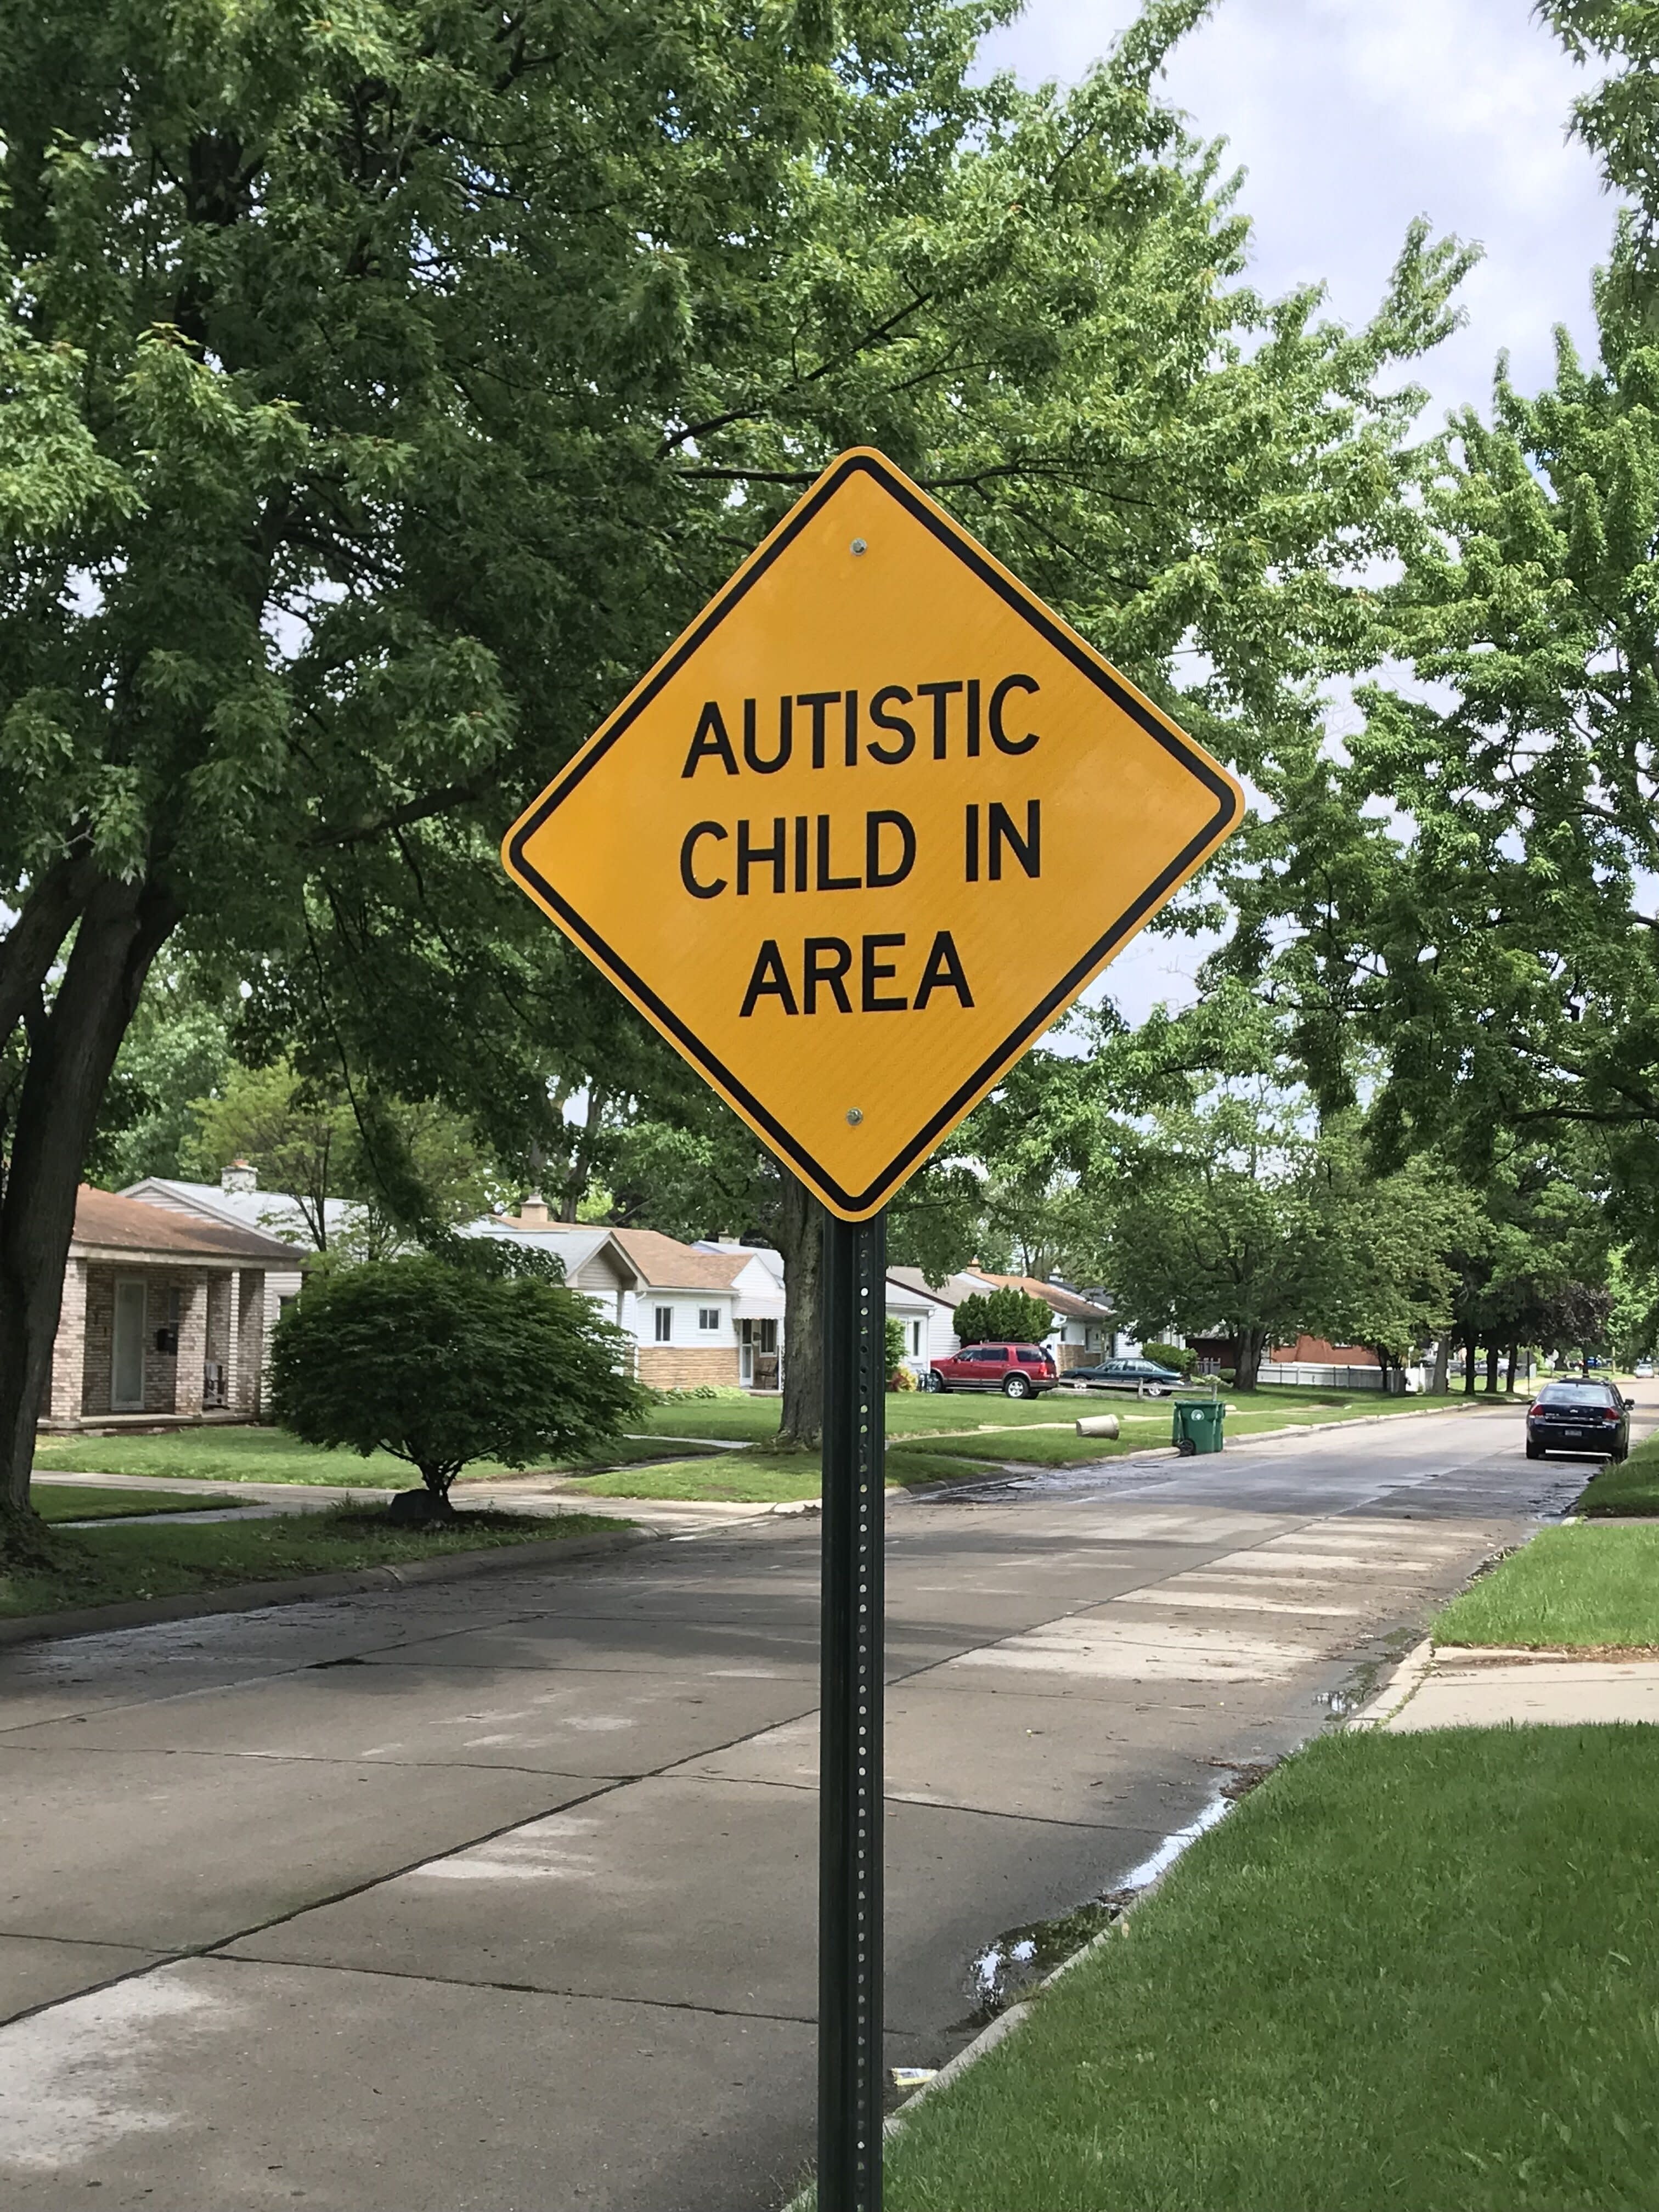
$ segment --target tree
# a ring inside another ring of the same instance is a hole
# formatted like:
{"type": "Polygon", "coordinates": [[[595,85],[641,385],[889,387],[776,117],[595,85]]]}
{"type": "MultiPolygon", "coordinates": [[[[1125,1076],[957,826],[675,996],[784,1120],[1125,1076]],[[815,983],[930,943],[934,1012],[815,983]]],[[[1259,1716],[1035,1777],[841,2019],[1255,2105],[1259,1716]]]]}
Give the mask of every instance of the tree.
{"type": "Polygon", "coordinates": [[[195,1121],[190,1103],[219,1088],[232,1060],[229,1022],[211,982],[186,963],[168,963],[154,969],[117,1058],[85,1164],[89,1179],[116,1189],[149,1176],[190,1177],[197,1170],[195,1121]]]}
{"type": "Polygon", "coordinates": [[[1356,1038],[1381,1056],[1373,1136],[1393,1159],[1437,1145],[1477,1188],[1501,1182],[1510,1154],[1580,1130],[1602,1155],[1589,1178],[1650,1262],[1659,1247],[1659,924],[1650,888],[1659,865],[1659,658],[1650,578],[1659,522],[1659,22],[1651,9],[1613,0],[1546,0],[1540,9],[1580,62],[1608,61],[1612,73],[1577,104],[1575,124],[1627,205],[1594,288],[1597,342],[1587,362],[1559,332],[1554,376],[1535,396],[1520,392],[1500,361],[1489,409],[1460,410],[1425,488],[1418,528],[1403,535],[1403,571],[1376,603],[1391,653],[1416,682],[1362,688],[1363,726],[1333,747],[1310,732],[1261,763],[1258,775],[1275,804],[1230,876],[1240,915],[1230,960],[1295,1010],[1304,1069],[1327,1106],[1345,1102],[1356,1038]]]}
{"type": "Polygon", "coordinates": [[[1164,1109],[1152,1133],[1124,1159],[1106,1234],[1107,1276],[1125,1323],[1144,1340],[1170,1326],[1184,1336],[1223,1331],[1234,1340],[1237,1387],[1252,1389],[1266,1350],[1311,1324],[1328,1282],[1328,1250],[1322,1236],[1311,1143],[1295,1122],[1261,1099],[1223,1096],[1204,1109],[1164,1109]]]}
{"type": "MultiPolygon", "coordinates": [[[[388,1097],[441,1097],[509,1158],[555,1129],[548,1079],[606,1079],[593,1042],[629,1025],[490,865],[500,829],[838,447],[877,440],[1156,691],[1188,640],[1212,671],[1188,705],[1206,733],[1294,711],[1294,685],[1354,653],[1363,599],[1336,571],[1393,544],[1413,396],[1377,388],[1443,330],[1460,258],[1413,234],[1379,318],[1357,334],[1317,321],[1312,290],[1269,307],[1237,281],[1246,240],[1208,155],[1150,94],[1151,76],[1201,0],[1158,0],[1110,64],[1066,97],[968,81],[978,34],[997,11],[929,0],[749,12],[595,0],[578,29],[548,0],[494,16],[424,0],[373,0],[337,18],[264,1],[187,18],[153,0],[70,0],[49,11],[0,0],[3,404],[0,408],[0,769],[13,802],[0,820],[0,1043],[7,1065],[0,1228],[0,1486],[9,1519],[25,1513],[33,1425],[50,1356],[76,1183],[120,1042],[163,946],[233,960],[251,982],[250,1035],[388,1097]]],[[[376,1170],[419,1203],[388,1131],[376,1170]]],[[[799,1247],[803,1306],[816,1265],[808,1215],[799,1247]]]]}
{"type": "Polygon", "coordinates": [[[255,1169],[264,1189],[293,1195],[313,1249],[324,1252],[329,1244],[326,1201],[343,1196],[355,1127],[349,1105],[333,1087],[305,1080],[284,1060],[258,1069],[233,1065],[216,1095],[196,1097],[191,1105],[196,1125],[196,1163],[213,1179],[234,1160],[245,1160],[255,1169]]]}
{"type": "Polygon", "coordinates": [[[286,1061],[254,1068],[231,1062],[217,1094],[191,1102],[196,1123],[195,1164],[212,1178],[239,1158],[253,1166],[264,1189],[293,1194],[314,1249],[329,1249],[328,1200],[358,1200],[360,1223],[345,1236],[343,1255],[353,1260],[390,1256],[400,1238],[377,1172],[374,1138],[395,1137],[401,1164],[420,1188],[419,1218],[428,1231],[478,1217],[501,1197],[501,1182],[458,1118],[434,1102],[377,1101],[377,1116],[367,1139],[356,1103],[337,1082],[301,1075],[286,1061]]]}
{"type": "Polygon", "coordinates": [[[489,1457],[511,1466],[568,1456],[613,1436],[641,1402],[641,1394],[620,1371],[623,1340],[580,1294],[533,1277],[501,1278],[429,1255],[366,1265],[310,1284],[278,1325],[271,1351],[272,1410],[278,1422],[305,1442],[330,1448],[389,1451],[416,1468],[439,1518],[450,1516],[449,1487],[467,1462],[489,1457]]]}
{"type": "Polygon", "coordinates": [[[1454,1280],[1447,1248],[1466,1229],[1472,1206],[1455,1180],[1433,1161],[1415,1161],[1393,1174],[1378,1174],[1352,1116],[1316,1127],[1305,1095],[1265,1077],[1156,1112],[1150,1128],[1121,1134],[1115,1181],[1101,1200],[1107,1209],[1104,1267],[1125,1318],[1145,1339],[1165,1324],[1188,1336],[1223,1330],[1233,1339],[1238,1387],[1253,1389],[1265,1352],[1304,1331],[1374,1349],[1384,1370],[1406,1362],[1450,1321],[1454,1280]]]}
{"type": "Polygon", "coordinates": [[[1012,1287],[1000,1287],[983,1294],[971,1294],[959,1302],[955,1313],[955,1332],[963,1344],[997,1340],[1041,1344],[1054,1328],[1054,1311],[1044,1300],[1012,1287]]]}

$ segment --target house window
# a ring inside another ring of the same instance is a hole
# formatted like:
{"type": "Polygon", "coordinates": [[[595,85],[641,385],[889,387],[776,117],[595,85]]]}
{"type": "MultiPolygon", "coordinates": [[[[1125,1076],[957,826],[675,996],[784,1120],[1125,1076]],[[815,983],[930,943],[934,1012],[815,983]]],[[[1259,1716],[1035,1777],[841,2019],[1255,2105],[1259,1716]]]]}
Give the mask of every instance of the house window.
{"type": "Polygon", "coordinates": [[[671,1341],[672,1333],[672,1306],[659,1305],[654,1309],[654,1335],[656,1342],[664,1343],[671,1341]]]}
{"type": "Polygon", "coordinates": [[[910,1324],[910,1351],[913,1357],[920,1357],[921,1351],[922,1322],[919,1320],[913,1320],[910,1324]]]}
{"type": "Polygon", "coordinates": [[[719,1331],[720,1324],[720,1313],[719,1309],[702,1308],[699,1311],[699,1328],[702,1332],[708,1333],[719,1331]]]}
{"type": "Polygon", "coordinates": [[[759,1347],[762,1352],[767,1354],[775,1354],[777,1350],[777,1323],[775,1319],[763,1319],[759,1324],[759,1347]]]}

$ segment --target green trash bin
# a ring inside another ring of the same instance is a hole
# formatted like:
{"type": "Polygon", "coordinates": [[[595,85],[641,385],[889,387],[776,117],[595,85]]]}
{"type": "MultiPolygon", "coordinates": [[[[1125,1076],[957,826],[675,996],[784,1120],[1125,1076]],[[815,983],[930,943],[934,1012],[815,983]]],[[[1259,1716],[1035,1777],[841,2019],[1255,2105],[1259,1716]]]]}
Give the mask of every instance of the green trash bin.
{"type": "Polygon", "coordinates": [[[1225,1407],[1220,1401],[1177,1401],[1174,1404],[1172,1440],[1178,1451],[1184,1455],[1221,1452],[1223,1449],[1223,1426],[1225,1407]]]}

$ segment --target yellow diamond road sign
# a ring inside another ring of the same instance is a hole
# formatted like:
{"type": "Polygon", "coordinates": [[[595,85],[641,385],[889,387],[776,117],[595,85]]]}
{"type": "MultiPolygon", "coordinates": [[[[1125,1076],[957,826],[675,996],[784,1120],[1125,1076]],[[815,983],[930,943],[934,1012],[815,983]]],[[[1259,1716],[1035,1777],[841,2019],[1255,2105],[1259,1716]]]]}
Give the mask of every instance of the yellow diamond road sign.
{"type": "Polygon", "coordinates": [[[511,830],[502,848],[507,871],[837,1216],[871,1216],[1243,818],[1237,783],[929,498],[877,453],[854,449],[832,465],[511,830]]]}

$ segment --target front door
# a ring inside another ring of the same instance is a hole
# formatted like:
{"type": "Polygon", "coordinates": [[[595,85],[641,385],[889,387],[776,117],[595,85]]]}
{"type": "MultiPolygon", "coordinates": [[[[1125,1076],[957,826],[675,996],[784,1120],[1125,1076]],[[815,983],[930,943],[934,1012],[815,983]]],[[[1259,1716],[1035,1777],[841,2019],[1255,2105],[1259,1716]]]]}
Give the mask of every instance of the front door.
{"type": "Polygon", "coordinates": [[[145,1286],[141,1278],[118,1278],[115,1283],[112,1358],[111,1410],[114,1412],[137,1412],[143,1409],[145,1286]]]}

